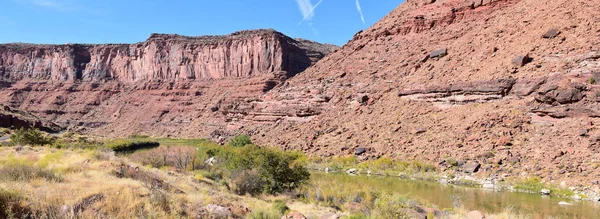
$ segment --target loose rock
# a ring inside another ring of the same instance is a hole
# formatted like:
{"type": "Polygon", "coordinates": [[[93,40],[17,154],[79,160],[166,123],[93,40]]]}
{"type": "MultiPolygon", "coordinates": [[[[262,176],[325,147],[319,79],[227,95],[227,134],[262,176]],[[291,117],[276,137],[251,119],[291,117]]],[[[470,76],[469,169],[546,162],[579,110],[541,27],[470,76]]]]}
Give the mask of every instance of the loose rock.
{"type": "Polygon", "coordinates": [[[531,61],[530,57],[527,55],[523,55],[525,56],[519,56],[515,57],[512,61],[512,64],[516,66],[517,67],[522,67],[524,66],[531,61]]]}
{"type": "Polygon", "coordinates": [[[470,162],[466,164],[462,167],[462,168],[464,172],[469,173],[473,173],[478,172],[481,166],[481,164],[477,162],[470,162]]]}
{"type": "Polygon", "coordinates": [[[355,150],[355,155],[358,156],[362,155],[362,154],[366,153],[367,149],[366,151],[366,148],[360,147],[355,150]]]}
{"type": "Polygon", "coordinates": [[[548,189],[543,189],[539,192],[543,195],[550,195],[551,193],[552,192],[548,189]]]}
{"type": "Polygon", "coordinates": [[[447,49],[445,48],[437,50],[431,52],[429,56],[431,58],[441,58],[447,55],[448,53],[447,54],[447,49]]]}
{"type": "Polygon", "coordinates": [[[561,32],[559,30],[555,29],[551,29],[547,31],[543,36],[543,38],[554,38],[560,34],[561,32]]]}

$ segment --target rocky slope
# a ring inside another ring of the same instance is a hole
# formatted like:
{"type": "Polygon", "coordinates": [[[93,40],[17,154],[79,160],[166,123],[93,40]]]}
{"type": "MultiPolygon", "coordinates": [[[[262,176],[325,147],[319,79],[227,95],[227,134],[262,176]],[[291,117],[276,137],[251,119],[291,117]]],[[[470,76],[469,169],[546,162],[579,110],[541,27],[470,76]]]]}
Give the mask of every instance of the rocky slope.
{"type": "Polygon", "coordinates": [[[449,166],[446,160],[456,159],[462,163],[473,163],[479,173],[492,179],[538,175],[555,182],[565,181],[589,185],[598,183],[594,178],[600,177],[599,130],[599,104],[600,88],[597,84],[600,71],[600,1],[576,0],[541,1],[537,0],[505,0],[485,1],[459,0],[413,1],[409,0],[372,27],[355,35],[353,40],[309,69],[266,94],[263,99],[245,104],[243,118],[251,120],[260,115],[281,112],[279,117],[270,119],[275,123],[248,130],[255,139],[264,143],[326,156],[355,153],[359,147],[363,159],[386,155],[411,160],[424,160],[436,163],[443,169],[449,166]],[[290,120],[292,115],[301,115],[304,120],[290,120]]]}

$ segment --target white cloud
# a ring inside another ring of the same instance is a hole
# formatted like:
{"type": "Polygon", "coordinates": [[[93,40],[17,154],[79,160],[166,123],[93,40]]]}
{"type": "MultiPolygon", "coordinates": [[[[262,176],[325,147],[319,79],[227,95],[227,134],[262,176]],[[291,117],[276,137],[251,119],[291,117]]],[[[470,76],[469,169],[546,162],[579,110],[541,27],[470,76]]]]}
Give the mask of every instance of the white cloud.
{"type": "Polygon", "coordinates": [[[356,6],[359,13],[362,21],[364,25],[365,21],[363,14],[362,9],[360,5],[359,0],[356,0],[356,6]]]}
{"type": "Polygon", "coordinates": [[[311,1],[312,0],[296,0],[296,1],[301,12],[303,16],[303,19],[297,24],[299,25],[304,21],[308,20],[309,22],[314,17],[315,13],[314,13],[316,8],[321,4],[323,0],[320,0],[317,4],[313,5],[311,1]]]}

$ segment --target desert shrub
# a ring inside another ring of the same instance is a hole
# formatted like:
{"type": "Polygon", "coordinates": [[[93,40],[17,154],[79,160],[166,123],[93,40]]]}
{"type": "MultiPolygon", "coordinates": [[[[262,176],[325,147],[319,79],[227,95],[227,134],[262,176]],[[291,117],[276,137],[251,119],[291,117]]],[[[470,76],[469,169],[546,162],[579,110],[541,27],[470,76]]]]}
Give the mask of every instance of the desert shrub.
{"type": "Polygon", "coordinates": [[[184,146],[162,146],[155,149],[150,150],[140,151],[131,155],[130,158],[132,160],[140,163],[145,166],[150,166],[158,168],[167,167],[173,167],[180,171],[187,170],[195,170],[200,160],[196,154],[196,148],[192,147],[184,146]]]}
{"type": "Polygon", "coordinates": [[[336,157],[332,159],[332,167],[336,169],[343,169],[351,167],[358,164],[358,159],[354,156],[344,156],[340,157],[336,157]]]}
{"type": "Polygon", "coordinates": [[[198,170],[197,169],[196,174],[208,179],[218,182],[222,180],[224,178],[224,174],[221,169],[215,169],[211,170],[198,170]]]}
{"type": "Polygon", "coordinates": [[[228,145],[234,147],[241,147],[252,144],[252,142],[250,138],[246,135],[240,135],[235,137],[228,142],[228,145]]]}
{"type": "Polygon", "coordinates": [[[459,162],[454,158],[448,158],[445,160],[448,165],[452,167],[456,167],[459,166],[459,162]]]}
{"type": "Polygon", "coordinates": [[[69,138],[66,138],[62,137],[64,138],[59,138],[54,141],[51,145],[52,147],[60,149],[95,149],[100,148],[102,147],[100,142],[93,141],[85,138],[86,137],[77,137],[79,138],[73,140],[69,138]]]}
{"type": "Polygon", "coordinates": [[[284,215],[279,210],[273,207],[269,207],[271,208],[261,208],[253,210],[247,217],[247,218],[252,219],[279,219],[284,215]]]}
{"type": "Polygon", "coordinates": [[[303,165],[303,155],[297,152],[285,152],[277,149],[267,148],[263,148],[252,145],[248,145],[236,151],[236,156],[234,156],[227,162],[227,169],[236,171],[245,170],[256,170],[260,176],[265,182],[263,192],[270,194],[277,194],[289,190],[297,188],[307,182],[310,175],[308,171],[303,165]]]}
{"type": "Polygon", "coordinates": [[[278,149],[270,148],[264,148],[253,145],[247,145],[243,147],[222,146],[214,144],[203,144],[198,147],[198,157],[203,163],[203,169],[210,171],[216,171],[221,170],[228,179],[232,180],[233,187],[240,187],[240,193],[255,193],[256,188],[248,183],[244,183],[242,179],[245,178],[254,182],[263,182],[261,193],[275,194],[299,187],[308,181],[310,174],[304,165],[306,160],[305,156],[297,152],[285,152],[278,149]],[[212,157],[216,157],[215,161],[212,166],[204,164],[205,160],[212,157]],[[255,177],[259,176],[260,180],[255,177]],[[243,191],[248,189],[248,192],[243,191]]]}
{"type": "Polygon", "coordinates": [[[4,189],[0,189],[0,218],[26,218],[30,214],[30,210],[28,206],[25,202],[25,198],[17,192],[9,190],[4,189]]]}
{"type": "Polygon", "coordinates": [[[105,161],[109,160],[115,156],[115,152],[110,149],[106,147],[101,147],[103,148],[99,148],[94,151],[93,152],[93,158],[97,160],[101,160],[105,161]]]}
{"type": "Polygon", "coordinates": [[[374,205],[374,208],[371,216],[374,218],[390,218],[388,219],[397,218],[412,218],[406,214],[406,209],[410,207],[408,204],[409,200],[405,199],[407,198],[402,196],[387,195],[383,195],[383,196],[377,199],[374,205]]]}
{"type": "Polygon", "coordinates": [[[42,132],[38,129],[29,129],[22,128],[15,130],[13,134],[10,137],[12,143],[18,145],[26,145],[39,146],[53,143],[53,140],[51,138],[44,136],[42,132]]]}
{"type": "Polygon", "coordinates": [[[273,208],[278,212],[282,214],[286,214],[290,209],[286,204],[285,202],[281,201],[278,200],[273,203],[273,208]]]}
{"type": "Polygon", "coordinates": [[[249,194],[254,196],[262,193],[264,189],[263,185],[267,183],[259,174],[257,170],[243,170],[232,179],[233,189],[236,194],[241,195],[249,194]]]}
{"type": "Polygon", "coordinates": [[[6,128],[0,128],[0,135],[3,135],[11,133],[10,132],[10,130],[6,128]]]}
{"type": "Polygon", "coordinates": [[[158,142],[147,139],[113,139],[115,140],[108,141],[104,143],[106,147],[110,148],[111,149],[116,152],[130,152],[141,149],[146,149],[158,147],[160,145],[158,142]]]}
{"type": "Polygon", "coordinates": [[[54,173],[52,170],[43,168],[25,160],[12,158],[7,161],[4,164],[0,169],[0,179],[4,180],[13,181],[23,181],[27,182],[33,179],[39,179],[37,178],[45,179],[49,181],[59,182],[62,181],[62,178],[54,173]]]}
{"type": "Polygon", "coordinates": [[[170,212],[171,210],[170,203],[168,195],[164,192],[158,189],[152,189],[150,193],[150,200],[153,205],[157,207],[166,212],[170,212]]]}
{"type": "Polygon", "coordinates": [[[591,84],[595,84],[596,81],[594,77],[590,77],[589,79],[589,83],[591,84]]]}

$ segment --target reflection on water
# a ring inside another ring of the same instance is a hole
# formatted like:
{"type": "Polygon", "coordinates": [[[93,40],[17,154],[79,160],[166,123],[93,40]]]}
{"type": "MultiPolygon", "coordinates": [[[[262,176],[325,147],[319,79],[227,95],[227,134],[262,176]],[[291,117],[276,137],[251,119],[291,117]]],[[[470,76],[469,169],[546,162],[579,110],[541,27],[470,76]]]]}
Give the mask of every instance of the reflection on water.
{"type": "Polygon", "coordinates": [[[510,192],[498,192],[475,188],[467,188],[458,186],[444,185],[434,182],[430,182],[406,180],[393,177],[363,176],[351,176],[344,174],[333,174],[317,173],[313,172],[311,176],[314,180],[325,180],[343,187],[343,185],[361,185],[370,190],[403,194],[425,201],[434,205],[439,209],[449,208],[453,208],[453,199],[460,198],[460,202],[468,209],[473,210],[478,210],[490,213],[498,213],[509,207],[513,207],[517,211],[531,215],[534,218],[600,218],[600,204],[592,202],[574,202],[573,200],[549,197],[545,197],[535,194],[514,193],[510,192]],[[561,201],[566,201],[575,205],[570,206],[561,206],[557,204],[561,201]]]}

